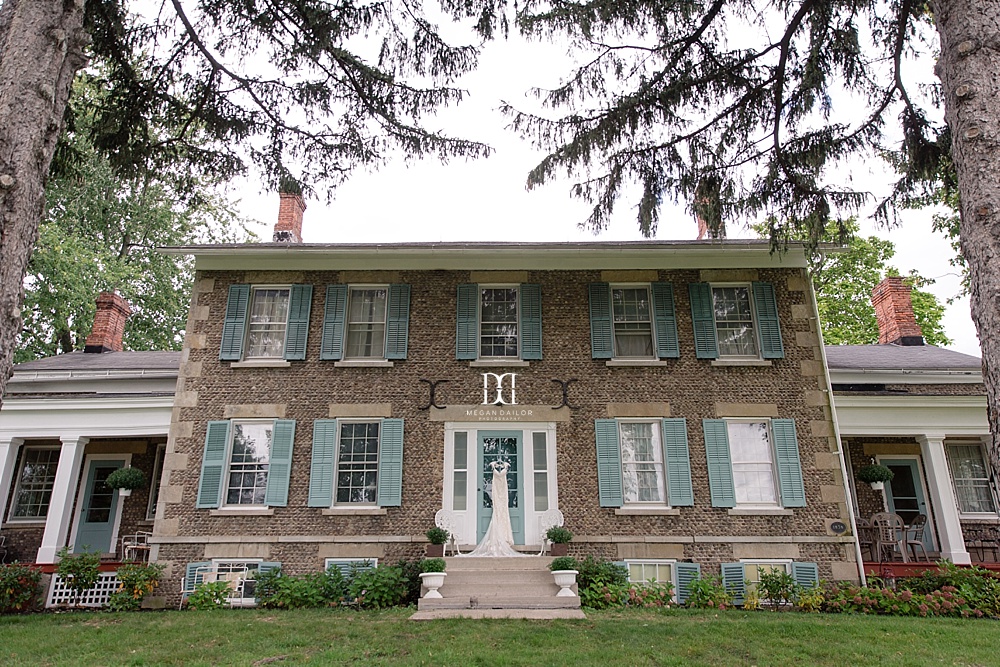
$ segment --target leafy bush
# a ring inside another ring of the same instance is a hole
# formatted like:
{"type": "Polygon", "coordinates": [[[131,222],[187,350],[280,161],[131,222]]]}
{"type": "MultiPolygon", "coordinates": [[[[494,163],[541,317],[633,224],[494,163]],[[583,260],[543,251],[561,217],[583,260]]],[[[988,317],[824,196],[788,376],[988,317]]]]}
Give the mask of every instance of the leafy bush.
{"type": "Polygon", "coordinates": [[[430,558],[428,559],[424,559],[421,563],[421,573],[440,572],[445,572],[446,562],[443,558],[430,558]]]}
{"type": "Polygon", "coordinates": [[[133,563],[120,565],[117,572],[120,588],[110,596],[108,606],[111,611],[133,611],[139,609],[143,598],[157,587],[164,570],[164,566],[156,563],[150,564],[133,563]]]}
{"type": "Polygon", "coordinates": [[[57,554],[60,560],[57,566],[56,571],[62,578],[66,585],[74,594],[74,604],[78,603],[83,593],[96,585],[100,575],[100,554],[96,552],[86,552],[78,554],[70,554],[67,549],[63,548],[57,554]]]}
{"type": "Polygon", "coordinates": [[[449,532],[439,527],[435,527],[428,530],[425,534],[431,544],[438,545],[446,544],[450,536],[449,532]]]}
{"type": "Polygon", "coordinates": [[[40,601],[41,587],[41,571],[26,565],[17,562],[10,564],[0,564],[0,614],[16,613],[29,611],[35,608],[40,601]]]}
{"type": "Polygon", "coordinates": [[[550,564],[549,568],[551,571],[566,570],[578,570],[579,564],[575,558],[568,556],[562,556],[554,559],[550,564]]]}
{"type": "Polygon", "coordinates": [[[198,610],[214,610],[224,608],[228,603],[231,592],[230,584],[226,581],[215,581],[211,582],[204,582],[197,585],[192,593],[187,597],[186,602],[188,608],[198,610]]]}
{"type": "Polygon", "coordinates": [[[901,578],[897,580],[896,589],[906,589],[918,594],[928,594],[949,586],[955,588],[964,599],[968,600],[970,606],[990,616],[1000,616],[1000,579],[989,570],[979,567],[959,567],[948,561],[940,561],[936,570],[926,570],[920,577],[901,578]]]}
{"type": "Polygon", "coordinates": [[[402,605],[416,605],[420,598],[422,581],[419,576],[422,571],[422,566],[423,560],[417,559],[415,560],[401,560],[396,565],[401,569],[407,590],[405,597],[401,602],[402,605]]]}
{"type": "Polygon", "coordinates": [[[284,575],[280,569],[272,569],[265,572],[258,573],[255,579],[255,594],[258,606],[265,608],[296,609],[301,608],[315,608],[341,605],[346,591],[345,581],[340,568],[332,567],[325,572],[313,573],[294,576],[284,575]]]}
{"type": "Polygon", "coordinates": [[[799,610],[810,613],[817,613],[822,610],[825,599],[823,588],[818,584],[809,588],[800,590],[796,603],[799,610]]]}
{"type": "Polygon", "coordinates": [[[908,590],[895,591],[888,588],[861,587],[842,582],[826,589],[823,610],[828,612],[841,613],[882,614],[904,616],[923,616],[981,617],[987,614],[983,611],[972,607],[967,599],[962,596],[954,586],[947,586],[927,594],[921,594],[908,590]]]}
{"type": "Polygon", "coordinates": [[[595,609],[602,609],[624,605],[629,593],[628,573],[626,568],[613,562],[588,556],[582,560],[577,562],[577,583],[582,606],[595,609]]]}
{"type": "Polygon", "coordinates": [[[867,483],[884,482],[891,481],[895,475],[888,467],[878,464],[870,464],[860,468],[857,474],[857,478],[861,481],[867,483]]]}
{"type": "Polygon", "coordinates": [[[777,609],[789,604],[797,598],[799,587],[792,575],[783,570],[773,570],[769,572],[761,572],[757,590],[759,597],[768,600],[773,609],[777,609]]]}
{"type": "Polygon", "coordinates": [[[141,488],[146,485],[146,480],[145,475],[142,470],[132,467],[124,467],[116,470],[109,474],[105,481],[105,486],[112,489],[122,489],[133,490],[141,488]]]}
{"type": "Polygon", "coordinates": [[[573,537],[573,533],[564,527],[560,526],[554,526],[547,529],[546,536],[550,542],[558,544],[565,544],[570,542],[573,537]]]}
{"type": "Polygon", "coordinates": [[[732,596],[727,592],[720,576],[712,577],[699,577],[691,581],[687,602],[688,607],[693,608],[708,609],[713,608],[721,610],[725,610],[733,605],[732,596]]]}
{"type": "Polygon", "coordinates": [[[356,572],[351,579],[348,586],[348,596],[358,607],[379,609],[399,605],[406,598],[408,591],[407,581],[400,566],[380,566],[370,569],[356,572]]]}
{"type": "Polygon", "coordinates": [[[673,585],[668,583],[656,583],[638,584],[634,583],[628,586],[625,605],[629,607],[660,608],[668,608],[672,607],[673,585]]]}

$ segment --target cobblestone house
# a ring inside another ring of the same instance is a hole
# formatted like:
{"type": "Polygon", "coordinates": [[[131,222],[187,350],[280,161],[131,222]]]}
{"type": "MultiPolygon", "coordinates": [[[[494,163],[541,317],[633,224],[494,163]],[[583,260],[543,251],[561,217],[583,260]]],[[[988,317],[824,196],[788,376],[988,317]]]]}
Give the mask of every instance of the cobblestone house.
{"type": "Polygon", "coordinates": [[[673,579],[694,569],[710,575],[731,563],[811,569],[823,579],[858,579],[854,541],[843,533],[850,519],[812,293],[801,248],[773,256],[764,242],[709,241],[578,244],[420,244],[344,246],[284,243],[173,249],[196,256],[198,269],[178,382],[153,538],[155,559],[168,565],[165,593],[176,601],[185,572],[202,563],[256,567],[279,562],[287,573],[315,572],[336,561],[365,558],[386,562],[421,556],[438,510],[453,511],[460,545],[475,545],[491,516],[487,464],[498,457],[510,461],[511,512],[516,544],[538,551],[541,513],[559,508],[574,536],[569,553],[622,560],[673,579]]]}

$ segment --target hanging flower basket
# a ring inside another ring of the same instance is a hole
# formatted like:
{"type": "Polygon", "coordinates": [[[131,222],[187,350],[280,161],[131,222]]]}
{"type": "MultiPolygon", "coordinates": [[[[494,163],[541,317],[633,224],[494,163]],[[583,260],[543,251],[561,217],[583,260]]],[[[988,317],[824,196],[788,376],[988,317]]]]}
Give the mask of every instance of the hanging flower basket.
{"type": "Polygon", "coordinates": [[[884,482],[893,480],[894,474],[890,469],[883,465],[879,464],[871,464],[862,467],[856,475],[859,480],[870,484],[873,490],[881,492],[884,488],[884,482]]]}
{"type": "Polygon", "coordinates": [[[140,469],[131,467],[123,467],[112,472],[105,481],[105,486],[112,489],[118,489],[120,497],[127,497],[131,494],[132,490],[144,487],[146,483],[145,475],[140,469]]]}

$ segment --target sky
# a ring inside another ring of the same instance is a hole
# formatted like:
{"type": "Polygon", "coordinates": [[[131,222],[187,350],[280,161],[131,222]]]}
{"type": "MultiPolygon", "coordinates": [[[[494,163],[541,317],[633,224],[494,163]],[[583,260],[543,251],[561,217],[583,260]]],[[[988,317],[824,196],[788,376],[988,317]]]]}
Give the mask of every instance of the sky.
{"type": "MultiPolygon", "coordinates": [[[[497,110],[502,99],[521,109],[533,103],[524,95],[528,85],[552,86],[569,70],[566,55],[553,46],[512,38],[510,42],[489,44],[483,51],[478,70],[462,79],[458,85],[471,91],[468,99],[456,109],[442,112],[427,123],[430,128],[446,128],[450,134],[488,142],[495,150],[489,158],[473,161],[455,160],[443,165],[433,159],[418,161],[394,161],[375,172],[358,172],[337,190],[331,203],[316,198],[308,199],[303,228],[304,242],[324,243],[471,241],[601,241],[642,240],[631,203],[622,201],[608,229],[597,236],[577,226],[589,214],[589,205],[570,196],[571,180],[562,179],[529,192],[525,188],[526,174],[544,155],[505,128],[506,122],[497,110]]],[[[893,241],[897,252],[891,263],[905,275],[912,269],[938,282],[926,288],[944,302],[959,293],[960,277],[948,261],[954,255],[945,238],[931,230],[932,209],[900,212],[901,227],[890,230],[878,227],[870,218],[871,209],[859,214],[863,235],[877,235],[893,241]]],[[[277,195],[257,192],[257,185],[248,181],[236,186],[242,214],[261,223],[255,230],[263,240],[269,240],[278,209],[277,195]]],[[[980,357],[978,341],[969,312],[969,301],[964,297],[947,306],[944,322],[946,333],[954,342],[950,348],[980,357]]],[[[655,239],[693,239],[696,235],[696,221],[684,208],[665,203],[655,239]]],[[[853,182],[888,184],[894,179],[878,161],[859,161],[850,167],[853,182]]],[[[738,224],[728,224],[727,231],[730,238],[753,236],[738,224]]]]}

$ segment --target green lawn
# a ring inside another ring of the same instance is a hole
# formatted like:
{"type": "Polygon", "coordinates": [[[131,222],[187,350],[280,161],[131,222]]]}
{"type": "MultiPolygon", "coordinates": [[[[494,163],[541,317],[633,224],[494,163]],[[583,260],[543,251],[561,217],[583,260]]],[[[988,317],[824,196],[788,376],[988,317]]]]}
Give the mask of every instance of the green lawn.
{"type": "Polygon", "coordinates": [[[588,620],[571,621],[479,620],[407,621],[412,609],[383,612],[228,610],[215,612],[67,613],[0,618],[0,665],[275,665],[304,664],[423,665],[601,665],[605,667],[648,665],[794,665],[799,666],[1000,665],[1000,623],[984,620],[923,619],[763,612],[588,612],[588,620]]]}

